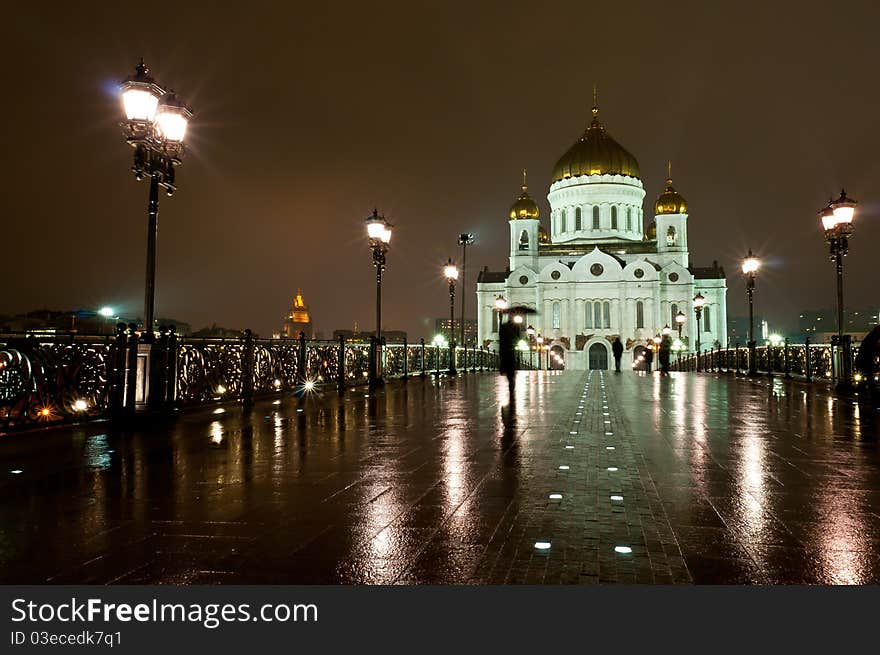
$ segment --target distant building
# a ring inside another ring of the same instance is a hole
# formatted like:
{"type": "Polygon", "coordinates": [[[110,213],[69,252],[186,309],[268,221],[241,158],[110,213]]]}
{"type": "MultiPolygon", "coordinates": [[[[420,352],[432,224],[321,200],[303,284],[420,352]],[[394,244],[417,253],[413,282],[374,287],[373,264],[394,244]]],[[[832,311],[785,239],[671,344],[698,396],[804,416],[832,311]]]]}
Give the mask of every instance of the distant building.
{"type": "MultiPolygon", "coordinates": [[[[361,332],[355,323],[354,329],[338,329],[333,331],[333,339],[337,340],[342,337],[349,343],[367,343],[374,334],[374,331],[361,332]]],[[[382,336],[387,343],[401,343],[407,340],[407,334],[405,331],[389,330],[382,330],[382,336]]]]}
{"type": "MultiPolygon", "coordinates": [[[[0,316],[0,332],[13,333],[31,333],[44,335],[53,334],[65,334],[106,335],[115,334],[117,323],[121,322],[126,324],[133,323],[141,325],[143,321],[138,317],[114,316],[105,316],[93,309],[67,310],[54,310],[43,309],[12,316],[0,316]]],[[[156,321],[156,328],[163,326],[174,326],[177,334],[186,335],[190,334],[191,326],[187,323],[168,318],[161,318],[156,321]]]]}
{"type": "Polygon", "coordinates": [[[219,326],[215,323],[208,327],[204,327],[197,331],[193,332],[190,336],[196,338],[227,339],[239,338],[242,337],[244,331],[240,329],[230,329],[219,326]]]}
{"type": "MultiPolygon", "coordinates": [[[[813,343],[827,343],[831,341],[831,337],[837,334],[837,310],[829,308],[814,310],[805,310],[800,312],[798,322],[798,335],[800,339],[808,336],[813,343]]],[[[859,308],[861,309],[844,310],[844,333],[852,335],[854,341],[859,341],[880,322],[880,308],[859,308]]]]}
{"type": "Polygon", "coordinates": [[[280,334],[280,338],[298,338],[301,331],[308,340],[314,337],[312,322],[308,307],[305,303],[301,290],[298,290],[293,300],[291,311],[287,316],[282,326],[280,334]]]}
{"type": "MultiPolygon", "coordinates": [[[[478,331],[478,322],[474,319],[465,319],[464,324],[464,344],[471,348],[476,342],[478,331]]],[[[444,335],[447,339],[450,331],[450,318],[437,318],[435,321],[435,333],[444,335]]],[[[456,342],[460,341],[461,331],[461,323],[460,319],[456,319],[452,322],[454,337],[456,342]]]]}

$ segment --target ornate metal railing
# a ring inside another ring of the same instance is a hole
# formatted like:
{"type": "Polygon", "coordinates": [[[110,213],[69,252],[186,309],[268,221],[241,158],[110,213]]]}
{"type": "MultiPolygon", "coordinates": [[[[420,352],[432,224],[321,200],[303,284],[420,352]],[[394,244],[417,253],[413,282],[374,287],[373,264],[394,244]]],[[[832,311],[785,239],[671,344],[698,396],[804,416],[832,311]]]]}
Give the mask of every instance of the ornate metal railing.
{"type": "MultiPolygon", "coordinates": [[[[125,416],[148,410],[161,410],[235,400],[247,403],[262,395],[330,386],[338,389],[377,382],[381,378],[401,378],[449,371],[450,349],[424,344],[384,344],[355,342],[296,339],[267,340],[254,338],[248,330],[239,339],[198,339],[178,337],[170,330],[162,329],[154,341],[146,344],[131,325],[108,337],[0,335],[0,431],[68,420],[125,416]]],[[[457,348],[454,354],[459,371],[497,370],[497,354],[485,348],[457,348]]]]}
{"type": "Polygon", "coordinates": [[[30,425],[37,425],[67,419],[102,416],[108,409],[110,402],[110,381],[113,371],[115,341],[111,338],[70,336],[56,337],[42,337],[19,335],[0,335],[0,431],[30,425]]]}
{"type": "MultiPolygon", "coordinates": [[[[755,372],[767,375],[779,374],[784,376],[804,378],[808,381],[822,381],[833,382],[837,377],[843,354],[843,349],[827,344],[790,344],[786,343],[775,346],[770,345],[758,346],[754,349],[755,372]]],[[[673,360],[670,365],[673,370],[688,371],[747,373],[750,369],[750,349],[739,344],[726,348],[718,347],[702,350],[699,356],[693,353],[673,360]]]]}

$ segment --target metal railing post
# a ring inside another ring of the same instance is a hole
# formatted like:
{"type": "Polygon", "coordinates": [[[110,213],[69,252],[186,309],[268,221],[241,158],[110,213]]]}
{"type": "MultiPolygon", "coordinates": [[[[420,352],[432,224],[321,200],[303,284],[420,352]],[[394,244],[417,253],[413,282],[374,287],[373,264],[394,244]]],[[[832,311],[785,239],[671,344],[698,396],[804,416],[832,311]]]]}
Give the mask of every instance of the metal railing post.
{"type": "Polygon", "coordinates": [[[426,375],[425,345],[424,338],[420,338],[420,376],[424,378],[426,375]]]}
{"type": "Polygon", "coordinates": [[[368,383],[371,388],[376,386],[377,374],[377,342],[375,336],[370,336],[369,355],[369,368],[368,383]]]}
{"type": "Polygon", "coordinates": [[[811,361],[810,344],[810,340],[808,336],[805,339],[805,374],[807,382],[812,382],[812,368],[811,361]]]}
{"type": "Polygon", "coordinates": [[[297,384],[301,386],[305,384],[306,380],[307,364],[307,351],[304,332],[300,331],[298,339],[297,375],[297,384]]]}
{"type": "Polygon", "coordinates": [[[790,368],[789,339],[786,336],[784,343],[784,378],[791,379],[790,368]]]}
{"type": "Polygon", "coordinates": [[[403,342],[403,373],[402,378],[405,382],[408,378],[408,344],[407,339],[408,338],[404,337],[403,342]]]}
{"type": "Polygon", "coordinates": [[[242,372],[241,401],[244,408],[249,408],[253,406],[253,402],[255,374],[255,345],[253,335],[251,329],[245,329],[243,339],[242,372]]]}
{"type": "Polygon", "coordinates": [[[345,385],[345,378],[346,374],[345,369],[345,340],[343,335],[339,335],[338,340],[338,352],[337,356],[338,360],[337,373],[337,390],[340,395],[344,393],[345,385]]]}

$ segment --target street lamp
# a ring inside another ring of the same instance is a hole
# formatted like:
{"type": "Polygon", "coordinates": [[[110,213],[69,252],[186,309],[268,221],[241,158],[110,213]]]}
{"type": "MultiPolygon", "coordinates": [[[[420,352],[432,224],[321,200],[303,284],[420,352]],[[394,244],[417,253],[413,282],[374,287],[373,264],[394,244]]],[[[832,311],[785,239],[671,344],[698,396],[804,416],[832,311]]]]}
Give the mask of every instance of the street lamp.
{"type": "Polygon", "coordinates": [[[450,364],[449,371],[451,375],[456,375],[455,358],[454,323],[454,313],[455,287],[459,272],[450,257],[444,269],[444,274],[448,282],[450,301],[450,322],[449,333],[450,355],[450,364]]]}
{"type": "Polygon", "coordinates": [[[192,112],[173,92],[167,92],[150,74],[142,59],[135,69],[135,74],[122,81],[120,91],[125,118],[121,124],[126,142],[134,148],[134,157],[132,171],[139,182],[146,176],[150,177],[144,315],[145,341],[153,341],[155,293],[156,245],[158,226],[158,193],[161,185],[170,197],[176,189],[175,176],[175,167],[180,165],[185,151],[184,140],[192,112]]]}
{"type": "Polygon", "coordinates": [[[507,300],[503,296],[499,295],[495,301],[495,307],[498,313],[498,328],[499,334],[502,321],[503,312],[507,309],[508,305],[507,300]]]}
{"type": "Polygon", "coordinates": [[[369,244],[372,254],[372,261],[376,271],[376,319],[375,338],[376,357],[373,365],[374,379],[378,381],[382,379],[381,358],[378,354],[381,348],[381,301],[382,279],[386,264],[386,255],[392,235],[392,225],[374,208],[373,213],[365,219],[369,244]]]}
{"type": "Polygon", "coordinates": [[[538,334],[536,338],[537,349],[538,353],[538,367],[537,365],[538,370],[541,370],[541,353],[544,348],[543,343],[544,345],[544,339],[542,335],[538,334]]]}
{"type": "Polygon", "coordinates": [[[842,361],[840,369],[839,390],[848,390],[852,387],[851,355],[851,344],[849,335],[844,335],[843,272],[843,258],[848,254],[848,239],[853,231],[853,221],[856,202],[846,196],[845,191],[841,190],[840,198],[829,203],[820,213],[820,218],[830,250],[830,260],[835,263],[837,282],[837,343],[842,347],[842,361]]]}
{"type": "Polygon", "coordinates": [[[743,260],[742,267],[742,272],[746,276],[746,280],[749,308],[749,341],[748,345],[749,355],[749,365],[748,376],[757,376],[756,347],[756,342],[754,336],[753,296],[754,294],[756,273],[760,267],[760,260],[753,255],[750,248],[747,257],[743,260]]]}
{"type": "Polygon", "coordinates": [[[458,244],[462,246],[462,253],[461,284],[463,292],[461,294],[460,338],[460,343],[465,346],[465,304],[467,293],[465,282],[466,268],[466,250],[468,245],[472,245],[475,241],[474,235],[470,233],[460,233],[458,239],[458,244]]]}
{"type": "Polygon", "coordinates": [[[701,344],[700,340],[701,320],[701,313],[706,299],[698,292],[693,299],[693,305],[696,318],[696,337],[695,341],[696,353],[696,368],[697,372],[701,372],[700,353],[701,344]]]}
{"type": "Polygon", "coordinates": [[[671,329],[667,323],[662,329],[662,334],[665,338],[665,336],[669,336],[671,333],[671,329]]]}
{"type": "Polygon", "coordinates": [[[682,335],[682,330],[683,326],[687,319],[686,315],[680,311],[675,315],[675,320],[677,327],[679,339],[681,339],[682,335]]]}

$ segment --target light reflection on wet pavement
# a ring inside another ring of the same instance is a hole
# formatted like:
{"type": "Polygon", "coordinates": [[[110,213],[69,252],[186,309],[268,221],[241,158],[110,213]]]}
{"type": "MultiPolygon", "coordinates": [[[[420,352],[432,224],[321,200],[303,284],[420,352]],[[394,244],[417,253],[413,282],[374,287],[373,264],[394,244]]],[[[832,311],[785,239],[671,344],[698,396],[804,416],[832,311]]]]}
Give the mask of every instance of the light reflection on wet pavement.
{"type": "Polygon", "coordinates": [[[376,392],[316,393],[303,400],[260,401],[248,416],[236,407],[192,411],[172,422],[124,431],[104,423],[18,435],[0,439],[0,580],[7,583],[342,583],[347,584],[472,583],[880,583],[880,460],[877,415],[823,390],[777,379],[757,382],[711,375],[676,374],[666,377],[597,372],[521,372],[513,410],[507,406],[506,380],[490,374],[395,382],[376,392]]]}

